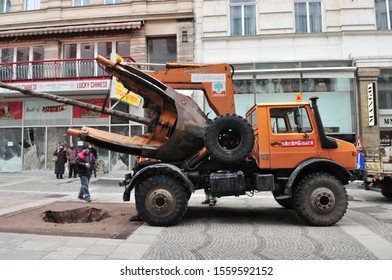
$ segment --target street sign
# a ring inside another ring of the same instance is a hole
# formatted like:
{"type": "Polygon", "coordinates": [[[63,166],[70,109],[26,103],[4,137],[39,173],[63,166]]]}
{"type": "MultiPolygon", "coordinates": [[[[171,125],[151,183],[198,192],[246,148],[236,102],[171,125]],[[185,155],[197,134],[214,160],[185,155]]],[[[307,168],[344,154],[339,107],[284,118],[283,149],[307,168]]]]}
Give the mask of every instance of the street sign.
{"type": "Polygon", "coordinates": [[[365,166],[365,162],[363,153],[359,152],[357,155],[356,160],[356,169],[360,170],[364,170],[365,166]]]}
{"type": "Polygon", "coordinates": [[[363,152],[364,151],[363,149],[362,140],[360,135],[358,135],[357,140],[355,146],[356,146],[356,150],[359,152],[363,152]]]}

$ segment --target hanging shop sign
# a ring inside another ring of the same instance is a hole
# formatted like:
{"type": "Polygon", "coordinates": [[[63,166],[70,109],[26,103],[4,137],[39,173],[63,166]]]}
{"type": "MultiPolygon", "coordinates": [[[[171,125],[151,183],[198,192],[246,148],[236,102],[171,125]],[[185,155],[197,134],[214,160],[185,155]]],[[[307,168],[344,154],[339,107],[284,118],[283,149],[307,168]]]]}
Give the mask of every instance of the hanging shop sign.
{"type": "Polygon", "coordinates": [[[368,99],[368,124],[370,127],[373,126],[377,125],[376,103],[375,84],[376,83],[371,83],[367,85],[368,99]]]}
{"type": "MultiPolygon", "coordinates": [[[[142,98],[138,95],[133,92],[128,90],[124,86],[116,77],[112,77],[112,79],[111,98],[117,99],[137,107],[140,105],[141,101],[142,98]]],[[[123,58],[117,54],[112,54],[111,60],[119,61],[124,62],[123,58]]]]}

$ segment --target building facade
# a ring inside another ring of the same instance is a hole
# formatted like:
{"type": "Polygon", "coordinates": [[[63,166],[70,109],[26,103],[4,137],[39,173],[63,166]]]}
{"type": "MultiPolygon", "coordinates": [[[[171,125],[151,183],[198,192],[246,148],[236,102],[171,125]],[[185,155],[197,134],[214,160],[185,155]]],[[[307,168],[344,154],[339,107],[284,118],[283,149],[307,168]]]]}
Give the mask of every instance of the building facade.
{"type": "MultiPolygon", "coordinates": [[[[97,55],[109,56],[116,53],[128,59],[132,58],[138,62],[163,63],[167,61],[184,61],[189,62],[194,60],[193,45],[193,4],[191,0],[161,1],[102,0],[62,1],[36,0],[0,1],[0,80],[23,88],[56,94],[102,106],[111,88],[110,79],[94,60],[97,55]]],[[[79,148],[83,143],[78,139],[74,139],[65,133],[69,127],[79,128],[84,125],[126,135],[141,134],[145,130],[142,125],[95,113],[68,105],[57,103],[43,99],[29,98],[16,92],[0,89],[0,172],[18,172],[24,170],[53,170],[52,154],[60,142],[68,145],[71,141],[79,148]]],[[[130,155],[115,153],[99,147],[98,154],[101,172],[107,172],[118,169],[130,169],[134,160],[130,155]]],[[[144,114],[138,98],[129,104],[110,98],[106,105],[136,115],[144,114]]]]}
{"type": "Polygon", "coordinates": [[[319,106],[327,133],[354,142],[357,136],[361,134],[364,146],[374,146],[391,138],[392,88],[392,32],[391,28],[392,0],[199,0],[195,0],[196,29],[195,56],[196,61],[206,63],[227,62],[233,64],[236,70],[236,110],[243,115],[254,102],[276,101],[293,99],[296,92],[303,92],[304,99],[314,96],[319,96],[319,106]],[[371,122],[372,114],[369,108],[368,86],[374,83],[376,122],[371,122]]]}
{"type": "MultiPolygon", "coordinates": [[[[0,80],[34,90],[43,91],[103,105],[110,86],[110,79],[93,60],[98,54],[108,56],[113,53],[141,62],[163,63],[169,61],[208,63],[229,63],[234,65],[236,90],[235,96],[237,113],[243,116],[255,102],[281,101],[292,100],[297,92],[302,92],[305,100],[313,96],[319,96],[319,106],[327,133],[353,142],[361,135],[364,146],[391,145],[392,131],[392,6],[392,0],[153,0],[80,0],[76,1],[20,0],[0,1],[0,80]]],[[[145,130],[141,125],[40,99],[28,98],[17,93],[0,89],[0,172],[5,172],[35,169],[44,170],[53,168],[52,154],[58,142],[82,144],[66,135],[68,127],[90,126],[109,131],[129,135],[139,134],[145,130]]],[[[131,169],[133,157],[99,149],[102,171],[107,172],[117,169],[131,169]]],[[[107,106],[139,115],[144,114],[139,102],[126,104],[113,99],[107,106]]],[[[193,93],[207,114],[211,111],[200,93],[193,93]]]]}

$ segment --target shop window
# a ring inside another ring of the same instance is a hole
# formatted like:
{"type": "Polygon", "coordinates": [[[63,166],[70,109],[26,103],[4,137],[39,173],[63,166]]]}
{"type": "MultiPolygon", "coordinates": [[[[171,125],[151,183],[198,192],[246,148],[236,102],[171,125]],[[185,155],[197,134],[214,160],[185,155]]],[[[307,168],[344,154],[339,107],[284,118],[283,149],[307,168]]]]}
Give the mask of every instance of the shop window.
{"type": "Polygon", "coordinates": [[[32,127],[24,129],[23,140],[23,170],[44,170],[45,166],[45,153],[46,139],[45,135],[46,135],[44,127],[32,127]]]}
{"type": "Polygon", "coordinates": [[[376,16],[377,29],[380,30],[388,30],[392,29],[392,23],[391,25],[392,17],[392,0],[375,0],[376,16]]]}
{"type": "Polygon", "coordinates": [[[121,3],[124,1],[120,0],[104,0],[104,4],[112,4],[121,3]]]}
{"type": "Polygon", "coordinates": [[[24,9],[27,11],[32,10],[36,10],[40,9],[40,4],[41,0],[25,0],[24,3],[24,9]]]}
{"type": "Polygon", "coordinates": [[[86,6],[90,5],[90,0],[74,0],[73,2],[73,6],[86,6]]]}
{"type": "MultiPolygon", "coordinates": [[[[163,38],[148,38],[147,42],[148,48],[148,62],[151,63],[164,64],[168,62],[177,62],[177,48],[176,37],[165,37],[163,38]]],[[[149,70],[156,70],[166,68],[163,66],[151,66],[149,70]]]]}
{"type": "Polygon", "coordinates": [[[67,133],[67,127],[48,127],[47,130],[47,158],[46,156],[47,164],[46,169],[49,170],[54,170],[53,154],[57,149],[60,143],[64,144],[65,148],[66,149],[67,149],[70,142],[70,137],[67,133]]]}
{"type": "Polygon", "coordinates": [[[256,35],[256,0],[230,0],[230,36],[237,36],[256,35]]]}
{"type": "MultiPolygon", "coordinates": [[[[115,103],[116,105],[112,109],[123,112],[128,113],[129,113],[129,104],[122,102],[116,102],[118,101],[113,99],[112,102],[112,107],[115,103]]],[[[128,120],[114,116],[111,116],[111,124],[128,124],[129,122],[128,120]]]]}
{"type": "Polygon", "coordinates": [[[379,109],[392,109],[392,70],[381,70],[378,81],[378,99],[379,109]]]}
{"type": "Polygon", "coordinates": [[[22,169],[21,144],[21,140],[22,130],[19,128],[0,128],[0,173],[5,172],[20,172],[22,169]]]}
{"type": "Polygon", "coordinates": [[[7,13],[11,12],[11,0],[0,0],[0,13],[7,13]]]}
{"type": "MultiPolygon", "coordinates": [[[[140,125],[132,125],[131,128],[131,135],[132,137],[138,135],[142,135],[143,133],[143,127],[140,125]]],[[[130,157],[130,163],[129,165],[130,169],[134,168],[135,166],[136,160],[136,156],[132,155],[130,157]]]]}
{"type": "Polygon", "coordinates": [[[321,2],[311,2],[298,0],[294,3],[295,23],[295,33],[303,33],[322,32],[322,25],[321,6],[321,2]]]}
{"type": "MultiPolygon", "coordinates": [[[[111,154],[110,165],[110,169],[111,171],[116,170],[123,170],[125,171],[129,169],[129,154],[123,153],[113,152],[112,150],[111,154]]],[[[127,136],[129,136],[129,126],[112,126],[111,128],[111,132],[122,135],[127,136]]]]}
{"type": "Polygon", "coordinates": [[[380,131],[380,146],[385,146],[383,147],[389,146],[389,147],[391,146],[392,132],[392,131],[380,131]]]}

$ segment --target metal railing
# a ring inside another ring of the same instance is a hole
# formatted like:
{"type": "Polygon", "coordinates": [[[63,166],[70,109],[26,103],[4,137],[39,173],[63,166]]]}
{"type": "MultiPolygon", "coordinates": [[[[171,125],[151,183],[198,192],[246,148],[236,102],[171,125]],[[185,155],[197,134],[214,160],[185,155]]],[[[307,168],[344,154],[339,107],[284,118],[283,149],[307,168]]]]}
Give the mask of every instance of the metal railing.
{"type": "Polygon", "coordinates": [[[19,62],[8,62],[0,63],[0,81],[5,82],[12,82],[33,81],[48,80],[57,81],[55,80],[74,79],[99,78],[108,78],[109,76],[98,64],[92,57],[91,59],[74,59],[52,60],[25,61],[19,62]]]}

